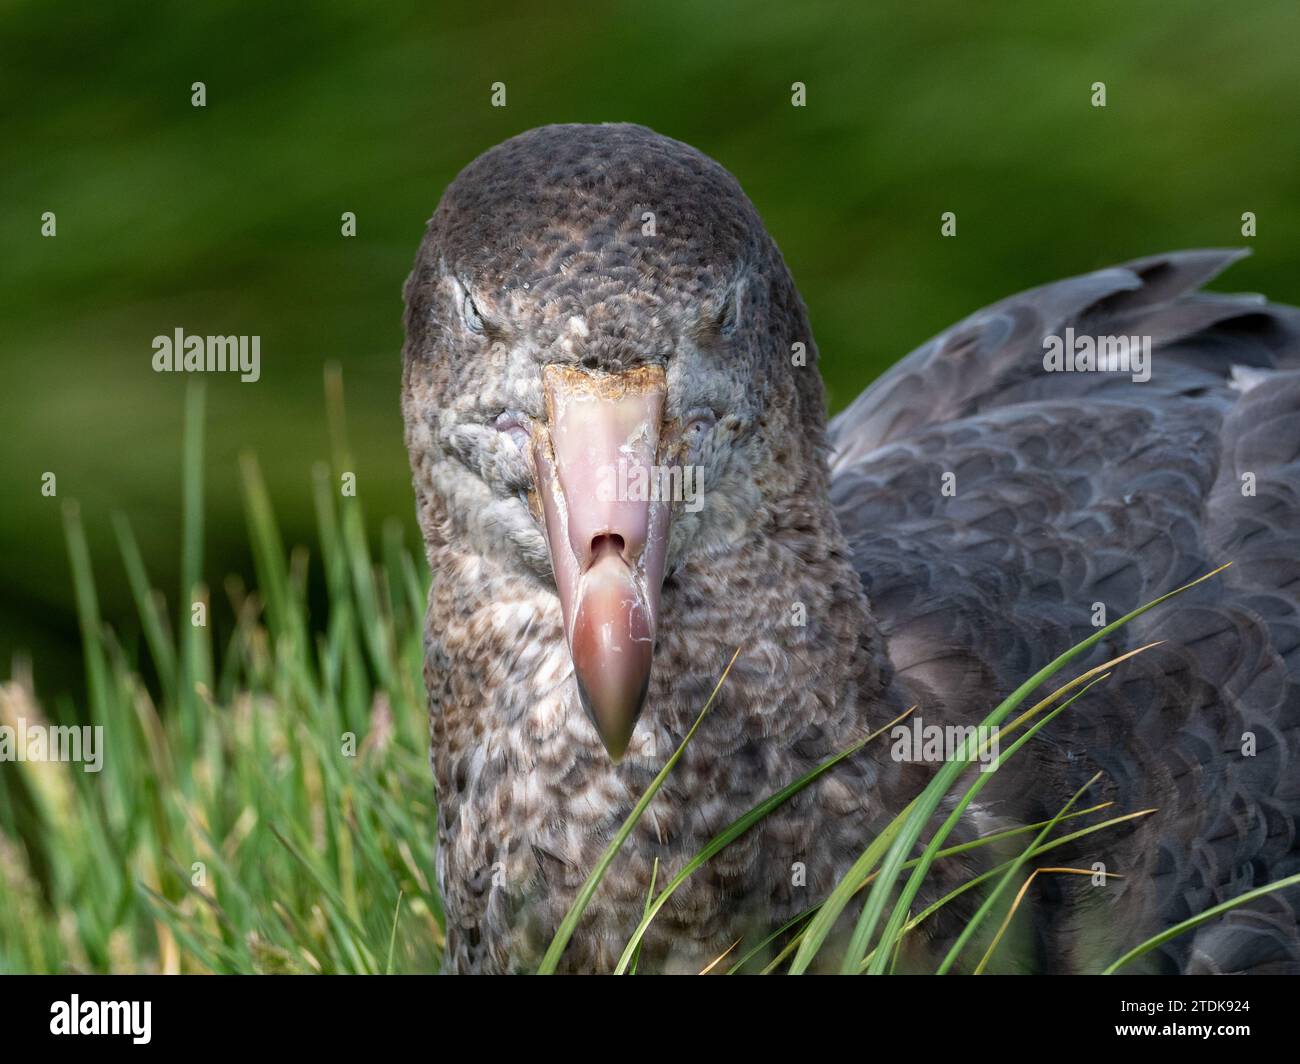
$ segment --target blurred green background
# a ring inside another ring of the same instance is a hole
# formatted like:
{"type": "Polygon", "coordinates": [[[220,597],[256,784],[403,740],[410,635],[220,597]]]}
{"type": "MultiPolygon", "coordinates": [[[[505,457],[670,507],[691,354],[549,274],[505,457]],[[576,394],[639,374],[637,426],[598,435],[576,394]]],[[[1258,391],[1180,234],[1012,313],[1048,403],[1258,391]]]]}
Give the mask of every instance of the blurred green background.
{"type": "Polygon", "coordinates": [[[155,582],[174,588],[179,559],[180,435],[185,377],[151,372],[151,338],[165,332],[261,335],[262,380],[208,379],[208,576],[219,602],[222,574],[250,571],[238,481],[238,453],[256,451],[290,542],[313,539],[309,468],[327,453],[321,367],[342,365],[359,491],[373,528],[396,514],[417,542],[398,406],[401,286],[440,190],[475,155],[511,134],[552,121],[633,120],[694,144],[737,174],[783,249],[811,310],[833,406],[839,408],[902,354],[963,315],[1016,290],[1141,254],[1178,247],[1251,244],[1256,254],[1218,285],[1300,302],[1300,221],[1295,213],[1300,142],[1297,3],[858,3],[724,2],[443,4],[74,4],[48,0],[0,6],[0,290],[4,460],[0,467],[0,675],[24,649],[34,658],[37,691],[44,697],[80,690],[80,660],[60,504],[76,498],[89,528],[105,618],[127,631],[137,623],[108,521],[116,509],[132,518],[155,582]],[[958,237],[940,238],[940,214],[957,213],[958,237]],[[1244,241],[1239,216],[1256,211],[1259,236],[1244,241]],[[40,236],[41,212],[57,212],[57,238],[40,236]],[[807,107],[790,106],[791,82],[807,83],[807,107]],[[341,212],[357,213],[357,237],[340,236],[341,212]],[[207,83],[207,108],[191,107],[192,82],[207,83]],[[1090,106],[1092,82],[1106,82],[1108,106],[1090,106]],[[507,84],[507,107],[490,107],[490,85],[507,84]],[[45,471],[57,473],[58,498],[40,494],[45,471]]]}

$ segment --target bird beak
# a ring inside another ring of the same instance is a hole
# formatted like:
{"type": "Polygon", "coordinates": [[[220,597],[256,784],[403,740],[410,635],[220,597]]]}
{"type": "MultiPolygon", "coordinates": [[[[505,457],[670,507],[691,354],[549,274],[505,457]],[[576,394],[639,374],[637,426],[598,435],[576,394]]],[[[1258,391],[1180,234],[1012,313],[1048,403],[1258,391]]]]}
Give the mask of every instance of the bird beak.
{"type": "Polygon", "coordinates": [[[671,500],[647,488],[655,483],[665,392],[664,370],[657,366],[640,367],[618,374],[590,374],[568,366],[550,365],[542,370],[547,423],[533,434],[532,454],[548,546],[581,701],[611,758],[617,763],[628,746],[648,689],[664,571],[671,500]]]}

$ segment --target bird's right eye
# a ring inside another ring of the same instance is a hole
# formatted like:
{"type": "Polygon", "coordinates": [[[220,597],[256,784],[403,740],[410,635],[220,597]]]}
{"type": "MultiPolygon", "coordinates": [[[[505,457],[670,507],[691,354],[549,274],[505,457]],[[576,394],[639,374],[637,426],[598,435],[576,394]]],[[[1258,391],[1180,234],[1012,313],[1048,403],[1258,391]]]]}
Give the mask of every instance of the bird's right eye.
{"type": "Polygon", "coordinates": [[[462,301],[462,313],[465,326],[470,332],[481,335],[484,331],[484,325],[483,320],[470,294],[466,292],[462,301]]]}
{"type": "Polygon", "coordinates": [[[716,414],[710,409],[704,408],[697,408],[690,411],[683,420],[682,435],[688,450],[688,455],[692,460],[698,457],[701,449],[717,420],[716,414]]]}
{"type": "Polygon", "coordinates": [[[507,410],[497,415],[493,422],[493,427],[510,438],[518,450],[522,452],[526,450],[530,439],[530,431],[527,418],[515,411],[507,410]]]}

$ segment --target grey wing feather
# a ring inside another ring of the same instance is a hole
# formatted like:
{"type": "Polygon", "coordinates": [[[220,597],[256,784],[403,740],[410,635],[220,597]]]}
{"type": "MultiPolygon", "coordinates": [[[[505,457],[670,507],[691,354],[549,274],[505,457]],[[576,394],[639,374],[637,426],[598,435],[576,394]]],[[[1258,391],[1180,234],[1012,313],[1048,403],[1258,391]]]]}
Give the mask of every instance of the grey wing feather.
{"type": "MultiPolygon", "coordinates": [[[[833,499],[899,677],[932,716],[971,721],[1064,648],[1091,633],[1098,604],[1113,618],[1227,561],[1235,564],[1221,576],[1116,634],[1089,659],[1092,664],[1156,639],[1164,645],[1131,661],[1055,722],[1024,760],[987,791],[989,812],[1007,819],[1043,819],[1098,768],[1119,810],[1159,809],[1127,832],[1091,835],[1077,859],[1097,859],[1126,877],[1102,889],[1047,886],[1038,915],[1043,964],[1089,970],[1163,927],[1300,867],[1300,311],[1254,298],[1196,291],[1237,257],[1237,252],[1197,251],[1158,256],[1025,292],[979,312],[906,357],[832,422],[833,499]],[[1143,384],[1119,374],[1044,373],[1043,338],[1070,328],[1080,335],[1144,335],[1152,338],[1152,376],[1143,384]],[[955,495],[942,492],[944,473],[954,474],[955,495]]],[[[1300,971],[1299,891],[1273,895],[1170,943],[1161,953],[1164,968],[1186,971],[1300,971]]]]}
{"type": "Polygon", "coordinates": [[[1105,375],[1046,374],[1042,371],[1043,339],[1072,328],[1081,335],[1150,335],[1165,371],[1147,382],[1146,392],[1162,398],[1225,378],[1232,364],[1266,369],[1297,362],[1296,339],[1300,331],[1300,311],[1267,303],[1261,296],[1196,293],[1196,289],[1247,253],[1239,250],[1205,250],[1155,256],[1029,290],[974,313],[904,357],[831,422],[829,430],[836,468],[929,425],[946,423],[998,406],[1055,396],[1072,400],[1080,394],[1123,392],[1123,379],[1105,375]]]}

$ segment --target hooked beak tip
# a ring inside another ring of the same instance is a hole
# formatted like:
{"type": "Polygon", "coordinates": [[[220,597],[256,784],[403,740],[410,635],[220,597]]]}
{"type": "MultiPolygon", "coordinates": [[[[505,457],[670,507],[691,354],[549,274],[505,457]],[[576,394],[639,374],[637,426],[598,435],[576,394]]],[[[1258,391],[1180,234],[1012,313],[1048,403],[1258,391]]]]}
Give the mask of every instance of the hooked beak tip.
{"type": "MultiPolygon", "coordinates": [[[[613,713],[603,712],[593,701],[580,674],[577,678],[577,685],[584,710],[596,729],[598,735],[612,763],[616,765],[621,762],[629,747],[639,713],[640,704],[630,713],[625,711],[613,713]]],[[[644,699],[645,689],[643,689],[638,703],[644,699]]]]}
{"type": "Polygon", "coordinates": [[[608,551],[583,575],[579,587],[578,602],[568,639],[582,705],[610,756],[617,762],[626,752],[646,697],[653,660],[655,615],[640,582],[619,555],[608,551]]]}

